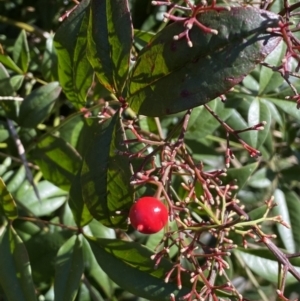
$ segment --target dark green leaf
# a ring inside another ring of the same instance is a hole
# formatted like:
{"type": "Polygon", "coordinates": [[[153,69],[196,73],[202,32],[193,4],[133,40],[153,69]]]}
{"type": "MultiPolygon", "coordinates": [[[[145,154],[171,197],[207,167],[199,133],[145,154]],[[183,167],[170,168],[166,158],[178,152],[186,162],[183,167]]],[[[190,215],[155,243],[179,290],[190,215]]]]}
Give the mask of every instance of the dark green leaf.
{"type": "Polygon", "coordinates": [[[32,158],[40,168],[45,178],[60,188],[68,191],[69,190],[74,178],[80,167],[81,161],[81,157],[73,147],[63,139],[59,137],[48,135],[37,144],[37,148],[32,152],[32,158]]]}
{"type": "Polygon", "coordinates": [[[73,214],[74,219],[78,227],[82,227],[89,223],[92,220],[93,216],[92,216],[83,200],[82,192],[81,179],[81,172],[79,169],[78,173],[74,177],[71,184],[69,200],[68,201],[73,214]]]}
{"type": "Polygon", "coordinates": [[[30,61],[30,56],[26,33],[25,30],[22,30],[19,35],[15,42],[13,49],[13,59],[14,61],[22,70],[25,74],[27,72],[30,61]]]}
{"type": "Polygon", "coordinates": [[[38,88],[34,90],[26,97],[22,103],[20,108],[19,123],[20,126],[29,127],[36,127],[40,123],[44,121],[49,115],[54,105],[55,101],[58,97],[61,91],[61,89],[58,82],[53,82],[38,88]]]}
{"type": "Polygon", "coordinates": [[[3,211],[5,215],[8,219],[13,220],[18,217],[18,212],[16,204],[12,196],[9,191],[8,191],[4,182],[1,177],[0,179],[0,201],[1,211],[3,211]]]}
{"type": "Polygon", "coordinates": [[[89,209],[94,218],[100,221],[105,225],[109,227],[127,228],[127,217],[126,213],[133,202],[133,189],[130,183],[130,179],[131,175],[128,157],[119,155],[116,151],[126,151],[125,147],[121,145],[122,137],[122,130],[118,114],[117,112],[111,119],[105,121],[100,125],[97,121],[91,129],[93,135],[88,143],[87,150],[83,163],[81,174],[81,182],[84,201],[89,209]],[[122,214],[117,215],[116,211],[121,211],[122,214]]]}
{"type": "Polygon", "coordinates": [[[31,270],[30,264],[28,256],[27,251],[22,241],[13,228],[9,227],[8,226],[0,238],[0,284],[5,293],[7,300],[12,301],[32,301],[36,300],[35,291],[32,279],[31,270]]]}
{"type": "Polygon", "coordinates": [[[75,299],[78,289],[81,277],[83,273],[84,267],[82,247],[82,241],[81,237],[74,235],[59,249],[56,260],[56,268],[54,286],[55,297],[55,301],[63,301],[68,300],[72,301],[75,299]]]}
{"type": "MultiPolygon", "coordinates": [[[[188,128],[187,132],[185,136],[186,139],[193,139],[197,140],[205,137],[213,133],[220,125],[220,123],[202,106],[194,109],[193,110],[189,121],[188,128]]],[[[233,111],[231,108],[226,108],[222,102],[218,99],[211,101],[208,106],[218,115],[221,120],[225,121],[229,118],[233,111]]]]}
{"type": "Polygon", "coordinates": [[[91,7],[88,34],[88,58],[93,67],[100,82],[105,88],[114,93],[121,94],[126,80],[129,69],[130,52],[132,47],[133,33],[130,14],[128,5],[128,1],[120,0],[111,1],[107,0],[100,1],[96,0],[91,0],[91,7]]]}
{"type": "Polygon", "coordinates": [[[98,264],[94,254],[87,240],[85,238],[83,241],[83,253],[85,266],[85,270],[84,273],[87,278],[101,288],[109,299],[112,298],[115,284],[113,282],[98,264]]]}
{"type": "Polygon", "coordinates": [[[113,281],[123,288],[138,296],[148,299],[161,301],[166,300],[170,300],[170,294],[173,293],[176,297],[176,299],[186,294],[190,289],[185,286],[190,284],[183,283],[183,288],[179,291],[175,282],[165,283],[164,280],[166,273],[171,270],[173,264],[168,260],[163,258],[157,268],[153,268],[155,263],[150,257],[154,254],[148,249],[137,243],[110,239],[96,239],[87,237],[90,245],[96,258],[98,263],[113,281]]]}
{"type": "Polygon", "coordinates": [[[73,103],[76,108],[80,108],[85,106],[87,93],[92,83],[93,77],[93,70],[87,58],[86,48],[87,46],[87,31],[89,7],[90,0],[83,0],[78,6],[61,26],[58,30],[55,36],[54,41],[58,57],[58,62],[59,66],[58,73],[63,90],[69,100],[73,103]]]}
{"type": "Polygon", "coordinates": [[[278,15],[251,7],[232,7],[230,11],[225,10],[220,12],[210,11],[197,17],[200,22],[218,31],[218,35],[212,35],[205,33],[194,26],[190,32],[190,37],[194,46],[189,48],[185,39],[174,41],[172,37],[184,31],[183,22],[176,22],[160,31],[148,45],[140,53],[131,74],[128,96],[129,104],[134,111],[147,116],[159,116],[178,112],[204,104],[224,93],[241,81],[244,77],[278,45],[280,38],[275,37],[270,34],[266,34],[266,28],[277,26],[279,19],[278,15]]]}
{"type": "Polygon", "coordinates": [[[238,191],[242,188],[256,169],[258,167],[258,163],[253,163],[248,165],[247,165],[240,168],[232,168],[227,171],[227,176],[225,180],[227,184],[231,182],[234,181],[235,183],[238,187],[238,191]]]}
{"type": "Polygon", "coordinates": [[[83,128],[84,130],[85,123],[85,119],[82,115],[78,115],[75,117],[71,115],[68,120],[68,122],[66,119],[62,126],[62,123],[59,130],[59,137],[63,139],[76,149],[77,149],[81,135],[84,135],[83,128]]]}
{"type": "Polygon", "coordinates": [[[60,64],[60,68],[58,68],[58,66],[57,55],[53,44],[53,34],[52,34],[47,38],[45,48],[43,55],[43,58],[41,66],[42,73],[45,79],[50,82],[53,81],[57,81],[58,79],[58,70],[60,70],[62,66],[60,64]]]}
{"type": "MultiPolygon", "coordinates": [[[[4,66],[0,63],[0,86],[1,96],[14,96],[14,87],[12,86],[11,79],[7,71],[4,66]]],[[[6,114],[5,117],[7,117],[13,120],[16,120],[19,108],[19,103],[16,102],[11,100],[6,100],[8,101],[0,101],[0,106],[6,114]]],[[[1,58],[1,53],[0,56],[1,58]]]]}
{"type": "Polygon", "coordinates": [[[54,266],[58,250],[67,240],[72,235],[71,231],[50,225],[47,226],[40,223],[34,224],[31,222],[27,222],[16,220],[14,222],[15,228],[26,246],[30,259],[34,281],[38,285],[37,289],[44,287],[45,283],[53,285],[54,274],[55,272],[54,266]]]}

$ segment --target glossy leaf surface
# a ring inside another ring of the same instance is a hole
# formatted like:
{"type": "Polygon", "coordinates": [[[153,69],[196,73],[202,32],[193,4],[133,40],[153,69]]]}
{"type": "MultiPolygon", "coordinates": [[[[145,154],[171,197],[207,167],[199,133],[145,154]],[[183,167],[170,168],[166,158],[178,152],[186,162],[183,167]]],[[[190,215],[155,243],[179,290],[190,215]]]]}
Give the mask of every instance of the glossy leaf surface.
{"type": "Polygon", "coordinates": [[[81,172],[81,181],[83,198],[93,217],[109,227],[127,228],[127,219],[126,214],[117,215],[116,211],[127,212],[130,206],[133,202],[133,189],[130,185],[130,179],[131,175],[129,167],[128,157],[119,155],[116,150],[124,151],[126,149],[121,145],[122,131],[119,119],[118,112],[112,118],[101,124],[97,122],[90,128],[92,135],[87,147],[87,151],[85,155],[81,172]]]}
{"type": "Polygon", "coordinates": [[[176,283],[172,282],[168,283],[164,282],[165,275],[172,267],[172,263],[169,261],[163,258],[158,268],[154,268],[155,262],[150,258],[153,253],[148,249],[135,242],[128,242],[119,240],[103,239],[98,239],[88,238],[89,243],[99,264],[112,280],[122,287],[134,294],[142,297],[148,299],[160,301],[169,300],[171,292],[178,298],[188,292],[188,289],[184,284],[182,289],[178,290],[176,283]]]}
{"type": "Polygon", "coordinates": [[[73,214],[74,219],[78,227],[82,227],[89,223],[93,218],[93,217],[87,207],[83,199],[81,181],[81,170],[79,170],[77,174],[73,177],[72,183],[70,189],[70,194],[68,202],[73,214]]]}
{"type": "Polygon", "coordinates": [[[13,228],[7,227],[4,232],[0,238],[0,282],[1,286],[5,293],[7,300],[12,301],[32,301],[36,300],[35,290],[32,279],[30,264],[26,248],[25,248],[24,244],[13,228]]]}
{"type": "Polygon", "coordinates": [[[84,266],[82,248],[82,239],[78,236],[73,236],[59,249],[56,260],[56,269],[54,286],[55,298],[56,301],[61,301],[68,300],[72,301],[75,299],[78,289],[81,277],[83,273],[84,266]]]}
{"type": "Polygon", "coordinates": [[[281,39],[266,33],[266,27],[276,27],[279,20],[278,16],[269,12],[259,10],[254,8],[235,7],[228,11],[222,11],[218,13],[211,11],[201,14],[197,18],[201,23],[219,31],[218,35],[205,34],[195,26],[190,32],[190,37],[193,43],[193,47],[189,48],[185,39],[174,41],[173,36],[178,34],[184,30],[182,22],[175,22],[158,33],[155,37],[140,53],[131,74],[127,98],[132,109],[140,114],[148,116],[160,116],[178,112],[204,104],[224,93],[237,84],[261,61],[276,47],[281,39]]]}
{"type": "Polygon", "coordinates": [[[68,143],[60,137],[52,136],[48,135],[37,144],[37,148],[33,151],[32,156],[34,160],[40,168],[45,178],[53,183],[60,188],[68,191],[75,176],[80,167],[81,161],[81,157],[73,147],[68,143]],[[57,158],[61,158],[58,161],[57,158]]]}
{"type": "Polygon", "coordinates": [[[24,100],[21,105],[20,109],[19,122],[18,120],[19,125],[26,127],[34,127],[45,120],[49,115],[54,105],[55,101],[58,97],[61,91],[61,89],[58,82],[53,82],[38,88],[32,91],[24,100]]]}
{"type": "Polygon", "coordinates": [[[30,57],[29,48],[28,44],[25,30],[22,30],[19,35],[14,45],[13,52],[13,58],[16,63],[22,70],[25,74],[27,72],[30,61],[30,57]]]}
{"type": "Polygon", "coordinates": [[[64,92],[69,100],[73,103],[76,108],[80,108],[85,106],[87,93],[92,83],[93,74],[93,70],[87,59],[86,53],[87,41],[87,26],[88,24],[89,0],[83,0],[76,8],[58,30],[54,38],[54,45],[55,45],[58,57],[58,62],[59,66],[58,71],[59,78],[64,92]]]}
{"type": "Polygon", "coordinates": [[[104,85],[109,91],[119,94],[122,92],[127,76],[129,69],[129,63],[131,47],[132,47],[133,33],[130,14],[129,11],[128,2],[123,0],[117,0],[113,1],[107,0],[100,1],[96,0],[91,0],[91,6],[88,31],[88,58],[95,71],[100,83],[104,85]]]}
{"type": "Polygon", "coordinates": [[[1,177],[0,179],[0,205],[1,207],[0,212],[3,211],[3,212],[7,218],[11,220],[15,219],[18,215],[18,212],[16,204],[10,192],[8,191],[6,186],[1,177]]]}

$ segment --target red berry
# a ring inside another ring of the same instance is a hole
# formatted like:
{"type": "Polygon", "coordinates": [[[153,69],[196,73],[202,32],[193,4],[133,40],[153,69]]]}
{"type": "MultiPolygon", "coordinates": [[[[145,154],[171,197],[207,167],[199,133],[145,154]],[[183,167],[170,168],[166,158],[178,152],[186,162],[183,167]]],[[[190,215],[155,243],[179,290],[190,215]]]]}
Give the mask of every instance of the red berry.
{"type": "Polygon", "coordinates": [[[135,203],[133,205],[130,210],[129,215],[130,220],[133,227],[140,232],[146,234],[152,234],[157,232],[161,230],[166,224],[168,220],[168,213],[167,209],[164,204],[157,199],[153,197],[146,196],[141,198],[135,203]]]}

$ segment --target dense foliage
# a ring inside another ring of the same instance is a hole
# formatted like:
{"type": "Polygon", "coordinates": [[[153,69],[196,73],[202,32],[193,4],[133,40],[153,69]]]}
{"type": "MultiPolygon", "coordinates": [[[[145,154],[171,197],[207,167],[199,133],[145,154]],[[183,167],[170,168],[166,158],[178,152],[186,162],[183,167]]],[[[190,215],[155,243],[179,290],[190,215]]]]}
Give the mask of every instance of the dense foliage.
{"type": "Polygon", "coordinates": [[[299,179],[300,141],[300,73],[300,3],[296,1],[203,1],[83,0],[79,3],[57,0],[1,0],[0,8],[0,300],[10,301],[53,300],[101,301],[108,300],[293,300],[300,295],[300,183],[299,179]],[[144,231],[138,226],[146,220],[138,211],[131,214],[135,228],[130,225],[128,216],[133,204],[142,196],[150,196],[162,202],[168,211],[168,222],[162,231],[149,235],[138,232],[152,233],[157,231],[155,225],[144,231]]]}

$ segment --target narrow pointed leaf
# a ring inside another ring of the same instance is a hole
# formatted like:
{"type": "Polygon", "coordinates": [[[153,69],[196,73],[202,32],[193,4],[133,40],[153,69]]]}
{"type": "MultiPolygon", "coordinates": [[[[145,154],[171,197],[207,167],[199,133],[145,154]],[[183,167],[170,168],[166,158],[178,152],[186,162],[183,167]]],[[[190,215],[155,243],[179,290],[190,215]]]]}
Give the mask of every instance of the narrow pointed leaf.
{"type": "Polygon", "coordinates": [[[59,70],[58,66],[58,62],[57,55],[54,45],[54,40],[53,42],[54,37],[52,33],[47,39],[45,45],[45,49],[43,54],[43,58],[41,66],[41,70],[44,78],[48,81],[57,81],[59,80],[58,75],[58,70],[59,70]]]}
{"type": "Polygon", "coordinates": [[[80,167],[81,161],[81,157],[73,147],[63,139],[59,137],[48,135],[37,144],[37,148],[32,152],[32,158],[40,168],[45,178],[60,188],[68,191],[75,176],[80,167]]]}
{"type": "MultiPolygon", "coordinates": [[[[291,225],[289,210],[285,196],[284,192],[280,189],[276,189],[274,193],[274,200],[276,204],[276,206],[273,210],[275,215],[277,214],[282,216],[282,219],[289,225],[291,225]]],[[[280,237],[286,249],[290,253],[294,253],[296,252],[296,248],[295,243],[293,236],[293,232],[291,228],[290,229],[278,223],[276,224],[277,228],[280,235],[280,237]]]]}
{"type": "MultiPolygon", "coordinates": [[[[281,85],[283,81],[283,77],[281,76],[279,72],[275,72],[270,68],[268,68],[262,65],[259,78],[259,95],[263,95],[263,94],[273,90],[280,86],[281,85]]],[[[285,53],[286,49],[286,45],[282,40],[281,42],[270,55],[266,58],[265,62],[271,65],[272,66],[277,67],[282,63],[282,59],[285,53]]]]}
{"type": "Polygon", "coordinates": [[[128,157],[119,155],[117,152],[118,150],[125,151],[125,147],[121,145],[122,137],[122,131],[119,119],[118,112],[110,119],[101,124],[95,123],[91,130],[94,135],[91,138],[83,163],[81,174],[81,181],[83,198],[93,217],[108,227],[117,227],[125,229],[127,228],[126,214],[117,215],[116,211],[127,212],[130,206],[133,202],[133,189],[130,183],[130,179],[131,175],[128,157]]]}
{"type": "Polygon", "coordinates": [[[6,186],[1,177],[0,180],[0,204],[1,208],[0,210],[4,212],[5,215],[8,219],[13,220],[18,217],[18,212],[16,204],[10,192],[8,191],[6,186]]]}
{"type": "Polygon", "coordinates": [[[81,170],[79,170],[75,177],[73,179],[70,189],[70,194],[68,202],[72,212],[75,221],[78,227],[82,227],[89,223],[93,218],[93,217],[88,209],[86,204],[84,202],[82,194],[81,177],[81,170]]]}
{"type": "Polygon", "coordinates": [[[253,126],[261,122],[266,122],[266,123],[263,130],[255,131],[257,130],[250,131],[251,146],[255,148],[259,148],[263,143],[268,135],[271,123],[271,115],[269,111],[268,106],[262,102],[259,98],[255,98],[251,103],[248,113],[248,120],[249,126],[253,126]]]}
{"type": "Polygon", "coordinates": [[[272,98],[268,97],[269,98],[265,98],[270,101],[286,113],[290,115],[294,118],[300,121],[300,110],[295,109],[296,104],[295,103],[294,101],[290,101],[281,99],[272,98]]]}
{"type": "Polygon", "coordinates": [[[120,94],[122,92],[127,76],[129,69],[130,52],[132,47],[133,37],[133,32],[129,8],[127,0],[105,0],[101,1],[95,0],[91,0],[91,7],[88,34],[88,58],[94,69],[99,80],[109,91],[120,94]]]}
{"type": "Polygon", "coordinates": [[[67,198],[67,193],[46,180],[44,180],[39,182],[36,186],[39,192],[40,200],[38,199],[32,186],[31,186],[23,193],[17,194],[18,201],[22,204],[23,208],[27,208],[29,212],[31,212],[36,216],[40,216],[49,215],[60,207],[64,204],[67,198]]]}
{"type": "MultiPolygon", "coordinates": [[[[278,266],[279,264],[274,255],[267,249],[260,249],[252,250],[245,249],[241,250],[235,250],[234,253],[241,257],[246,265],[257,275],[262,278],[274,283],[277,283],[278,279],[278,266]]],[[[288,272],[285,281],[286,279],[286,284],[296,283],[298,281],[288,272]]],[[[296,270],[300,273],[300,263],[297,259],[297,266],[295,266],[296,270]]]]}
{"type": "Polygon", "coordinates": [[[12,58],[8,56],[3,54],[0,54],[0,63],[1,63],[8,68],[14,71],[19,74],[23,74],[23,72],[21,68],[17,66],[15,62],[11,59],[12,58]]]}
{"type": "Polygon", "coordinates": [[[83,273],[84,267],[82,245],[82,239],[78,236],[73,236],[59,249],[56,260],[54,288],[55,296],[55,301],[63,301],[68,300],[72,301],[75,299],[78,289],[81,277],[83,273]]]}
{"type": "Polygon", "coordinates": [[[30,56],[26,33],[25,30],[22,30],[15,42],[13,49],[13,57],[14,61],[22,70],[25,74],[27,72],[30,61],[30,56]]]}
{"type": "Polygon", "coordinates": [[[159,116],[178,112],[204,104],[226,92],[241,81],[244,77],[252,71],[258,62],[263,60],[280,42],[280,38],[266,32],[266,27],[277,27],[279,19],[278,15],[251,7],[232,7],[230,12],[225,10],[220,12],[211,11],[201,14],[197,18],[200,22],[209,27],[218,30],[218,35],[205,34],[195,25],[190,32],[190,37],[193,44],[193,48],[189,48],[185,39],[174,41],[172,37],[184,31],[183,22],[176,22],[160,31],[148,45],[140,53],[131,74],[127,98],[132,109],[140,114],[151,116],[159,116]]]}
{"type": "MultiPolygon", "coordinates": [[[[137,243],[111,239],[91,238],[87,237],[89,243],[98,263],[101,267],[116,284],[134,294],[143,298],[160,301],[170,300],[170,294],[173,293],[177,299],[186,294],[190,291],[189,284],[189,280],[187,283],[183,280],[183,287],[180,291],[175,282],[165,283],[164,279],[167,272],[171,270],[173,266],[173,264],[163,257],[157,269],[153,267],[155,263],[150,257],[154,254],[148,249],[137,243]]],[[[186,277],[182,276],[183,279],[186,277]]]]}
{"type": "Polygon", "coordinates": [[[237,191],[239,191],[246,183],[254,172],[258,166],[258,163],[254,163],[238,168],[232,168],[227,171],[227,175],[225,179],[224,178],[224,182],[229,183],[233,181],[235,182],[235,183],[238,187],[237,191]]]}
{"type": "Polygon", "coordinates": [[[32,278],[30,264],[27,251],[22,241],[15,231],[12,227],[7,227],[5,231],[0,238],[0,284],[5,294],[7,300],[12,301],[36,301],[35,290],[32,278]]]}
{"type": "Polygon", "coordinates": [[[87,42],[87,31],[89,7],[90,0],[83,0],[76,8],[58,30],[54,38],[54,44],[57,52],[59,65],[58,74],[63,90],[67,97],[73,104],[78,109],[85,106],[87,93],[92,83],[93,77],[93,70],[87,58],[86,52],[87,42]]]}
{"type": "Polygon", "coordinates": [[[24,100],[21,105],[20,110],[19,120],[18,122],[20,126],[29,127],[36,127],[40,123],[44,121],[49,115],[54,105],[55,101],[58,97],[61,91],[61,89],[58,82],[53,82],[38,88],[32,91],[24,100]]]}

